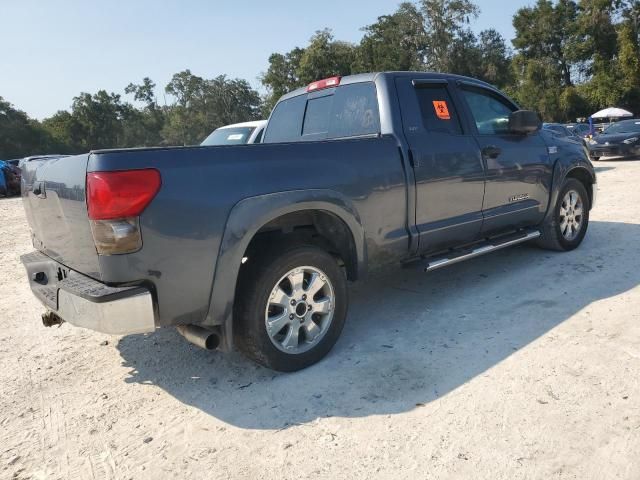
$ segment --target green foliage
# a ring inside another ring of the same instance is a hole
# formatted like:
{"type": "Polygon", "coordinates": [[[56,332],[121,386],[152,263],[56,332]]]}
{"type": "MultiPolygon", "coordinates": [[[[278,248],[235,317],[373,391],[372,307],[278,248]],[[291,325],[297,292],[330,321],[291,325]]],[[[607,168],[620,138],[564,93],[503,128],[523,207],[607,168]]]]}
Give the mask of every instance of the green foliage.
{"type": "Polygon", "coordinates": [[[356,49],[354,63],[352,67],[353,73],[383,71],[422,70],[426,46],[426,37],[424,29],[424,19],[418,8],[414,4],[406,2],[399,5],[396,13],[379,17],[376,23],[363,28],[365,35],[356,49]]]}
{"type": "Polygon", "coordinates": [[[538,0],[534,7],[523,8],[513,17],[516,36],[513,43],[518,52],[513,62],[516,83],[510,90],[523,105],[540,111],[546,120],[564,121],[587,116],[596,110],[611,106],[618,106],[638,112],[640,96],[640,37],[638,30],[640,9],[638,0],[581,0],[577,3],[571,0],[538,0]]]}
{"type": "Polygon", "coordinates": [[[471,20],[477,18],[480,9],[470,0],[420,0],[420,8],[424,22],[425,40],[426,48],[425,69],[440,72],[451,72],[449,55],[455,42],[461,40],[467,33],[468,26],[471,20]]]}
{"type": "Polygon", "coordinates": [[[42,153],[51,151],[57,147],[57,144],[47,131],[39,122],[29,119],[27,115],[23,112],[14,108],[11,104],[0,97],[0,159],[10,159],[24,156],[26,152],[42,153]]]}
{"type": "Polygon", "coordinates": [[[480,12],[472,0],[416,0],[402,2],[392,14],[379,16],[376,22],[363,28],[363,37],[357,45],[337,40],[328,28],[314,33],[306,46],[271,55],[261,81],[267,92],[263,99],[244,79],[230,79],[223,75],[208,80],[187,70],[175,74],[164,90],[171,102],[159,105],[156,96],[156,83],[145,77],[140,84],[130,83],[124,90],[132,104],[118,94],[101,90],[93,94],[83,93],[74,98],[69,111],[60,111],[41,122],[29,118],[0,97],[0,159],[40,153],[74,153],[100,148],[163,145],[185,145],[198,143],[215,128],[227,124],[267,117],[273,106],[282,95],[315,80],[332,76],[374,71],[423,70],[443,71],[476,77],[504,89],[524,107],[539,111],[546,121],[564,121],[587,116],[600,107],[618,106],[640,113],[640,0],[538,0],[531,6],[518,10],[513,19],[515,34],[512,51],[499,33],[491,28],[474,35],[470,25],[480,12]]]}
{"type": "Polygon", "coordinates": [[[162,137],[167,143],[175,145],[186,145],[199,143],[214,129],[227,124],[258,119],[260,111],[261,101],[259,95],[245,80],[235,79],[231,80],[222,75],[212,79],[206,79],[193,75],[188,69],[173,76],[165,91],[176,98],[177,103],[165,109],[165,122],[162,128],[162,137]]]}
{"type": "Polygon", "coordinates": [[[267,116],[273,106],[282,95],[290,91],[319,79],[338,75],[343,76],[351,74],[356,55],[356,47],[350,43],[334,40],[331,30],[325,29],[317,32],[309,39],[309,45],[304,49],[297,47],[284,54],[273,53],[269,58],[269,67],[267,71],[262,77],[262,84],[270,90],[263,108],[263,116],[267,116]]]}

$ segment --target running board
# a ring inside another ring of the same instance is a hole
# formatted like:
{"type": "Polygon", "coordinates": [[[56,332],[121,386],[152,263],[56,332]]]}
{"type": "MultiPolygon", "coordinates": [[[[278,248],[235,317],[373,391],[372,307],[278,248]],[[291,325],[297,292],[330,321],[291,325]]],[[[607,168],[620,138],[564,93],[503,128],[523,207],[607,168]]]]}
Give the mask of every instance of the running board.
{"type": "Polygon", "coordinates": [[[452,252],[447,256],[428,259],[427,265],[424,269],[426,273],[443,267],[457,263],[505,248],[514,245],[532,240],[539,237],[541,234],[539,230],[522,232],[504,237],[490,240],[483,243],[470,250],[459,252],[452,252]]]}

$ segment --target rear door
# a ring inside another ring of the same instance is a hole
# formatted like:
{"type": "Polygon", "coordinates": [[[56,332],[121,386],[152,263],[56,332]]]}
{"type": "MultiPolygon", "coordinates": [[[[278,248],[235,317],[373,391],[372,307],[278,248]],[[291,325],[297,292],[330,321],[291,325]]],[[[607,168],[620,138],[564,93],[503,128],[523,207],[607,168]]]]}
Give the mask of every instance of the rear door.
{"type": "Polygon", "coordinates": [[[483,209],[484,221],[481,233],[486,236],[508,229],[534,225],[542,221],[548,205],[552,172],[547,146],[539,132],[529,135],[513,134],[508,131],[508,121],[510,113],[517,110],[517,106],[494,90],[464,83],[459,86],[468,116],[473,120],[475,138],[480,149],[486,173],[486,184],[483,209]]]}
{"type": "Polygon", "coordinates": [[[406,77],[398,77],[396,83],[401,108],[404,134],[409,143],[416,184],[416,225],[419,232],[419,251],[424,254],[455,245],[472,242],[478,238],[482,223],[482,208],[484,192],[484,171],[479,149],[474,138],[463,125],[459,114],[459,110],[450,93],[450,87],[446,79],[413,79],[406,77]]]}

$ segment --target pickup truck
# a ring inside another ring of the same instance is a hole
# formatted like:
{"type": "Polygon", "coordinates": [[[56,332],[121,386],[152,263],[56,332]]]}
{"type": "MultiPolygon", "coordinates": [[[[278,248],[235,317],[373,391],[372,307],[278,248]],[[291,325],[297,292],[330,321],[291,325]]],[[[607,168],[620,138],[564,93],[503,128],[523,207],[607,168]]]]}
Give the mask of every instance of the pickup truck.
{"type": "Polygon", "coordinates": [[[206,349],[239,349],[259,364],[281,371],[295,371],[317,362],[330,351],[342,331],[348,309],[348,283],[391,264],[412,262],[429,271],[523,242],[534,241],[543,248],[566,252],[579,246],[585,236],[596,193],[596,177],[585,147],[542,130],[538,114],[520,108],[495,88],[480,81],[459,76],[419,72],[386,72],[323,79],[283,96],[273,109],[261,144],[227,146],[101,150],[81,155],[25,164],[22,193],[35,251],[22,257],[33,292],[45,304],[44,325],[66,323],[112,334],[146,333],[171,325],[190,341],[206,349]]]}

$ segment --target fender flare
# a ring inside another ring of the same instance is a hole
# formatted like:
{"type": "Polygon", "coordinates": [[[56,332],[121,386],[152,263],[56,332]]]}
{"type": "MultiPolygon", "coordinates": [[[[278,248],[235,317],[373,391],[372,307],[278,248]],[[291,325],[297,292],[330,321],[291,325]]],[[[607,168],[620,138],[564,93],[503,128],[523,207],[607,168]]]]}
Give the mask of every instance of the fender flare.
{"type": "Polygon", "coordinates": [[[280,192],[246,198],[237,203],[230,211],[221,241],[214,276],[208,313],[203,326],[223,325],[225,348],[232,349],[232,340],[233,308],[236,285],[243,256],[255,234],[265,225],[279,217],[294,212],[308,210],[322,210],[333,214],[344,222],[352,234],[356,252],[358,277],[366,273],[367,253],[363,226],[357,211],[351,201],[339,192],[323,189],[312,189],[280,192]]]}
{"type": "Polygon", "coordinates": [[[551,196],[545,217],[545,221],[553,214],[555,206],[557,202],[561,187],[568,175],[575,170],[583,170],[589,175],[592,180],[592,184],[594,189],[593,196],[595,196],[595,187],[597,180],[595,172],[592,165],[590,163],[581,161],[577,163],[566,164],[561,160],[557,160],[554,165],[551,190],[551,196]]]}

